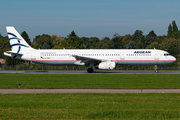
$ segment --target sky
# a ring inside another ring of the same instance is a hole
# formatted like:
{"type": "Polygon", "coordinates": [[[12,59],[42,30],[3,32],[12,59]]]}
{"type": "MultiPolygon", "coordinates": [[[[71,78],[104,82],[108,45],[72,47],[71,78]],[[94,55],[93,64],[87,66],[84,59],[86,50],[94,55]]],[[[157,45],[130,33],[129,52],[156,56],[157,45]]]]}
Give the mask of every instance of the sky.
{"type": "Polygon", "coordinates": [[[97,37],[100,39],[107,37],[112,38],[115,33],[123,36],[127,34],[131,35],[137,30],[142,30],[143,34],[146,35],[152,30],[158,35],[167,35],[168,26],[174,19],[178,27],[180,24],[180,0],[7,0],[1,0],[0,11],[0,31],[1,35],[6,36],[7,34],[5,26],[14,26],[20,34],[24,31],[26,31],[32,41],[37,35],[47,34],[52,35],[56,35],[61,37],[65,37],[70,34],[73,29],[78,37],[97,37]]]}

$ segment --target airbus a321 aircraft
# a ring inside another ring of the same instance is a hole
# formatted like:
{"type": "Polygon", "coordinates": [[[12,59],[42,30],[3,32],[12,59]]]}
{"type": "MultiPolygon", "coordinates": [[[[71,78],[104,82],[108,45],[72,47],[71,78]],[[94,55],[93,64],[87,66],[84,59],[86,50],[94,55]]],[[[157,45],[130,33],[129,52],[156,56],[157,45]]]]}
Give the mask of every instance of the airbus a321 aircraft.
{"type": "Polygon", "coordinates": [[[34,49],[29,45],[27,43],[22,37],[16,30],[13,26],[10,26],[6,27],[10,43],[11,49],[11,51],[8,51],[4,52],[4,55],[18,59],[24,60],[27,61],[31,61],[35,63],[54,65],[77,65],[90,66],[87,70],[88,74],[93,72],[93,67],[97,67],[99,69],[111,69],[109,70],[115,69],[117,65],[155,65],[155,72],[159,72],[157,70],[157,65],[161,65],[170,64],[176,61],[176,58],[172,56],[167,52],[162,50],[150,49],[40,49],[34,49]]]}

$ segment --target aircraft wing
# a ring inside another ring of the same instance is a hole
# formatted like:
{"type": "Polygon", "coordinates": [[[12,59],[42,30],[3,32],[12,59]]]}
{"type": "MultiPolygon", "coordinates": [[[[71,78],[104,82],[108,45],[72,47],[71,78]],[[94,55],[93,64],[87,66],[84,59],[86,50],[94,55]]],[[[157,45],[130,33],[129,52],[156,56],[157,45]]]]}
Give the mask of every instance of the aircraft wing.
{"type": "Polygon", "coordinates": [[[90,63],[97,64],[103,61],[104,60],[94,58],[81,56],[77,55],[71,55],[77,59],[75,60],[81,60],[81,63],[85,63],[86,64],[90,63]]]}

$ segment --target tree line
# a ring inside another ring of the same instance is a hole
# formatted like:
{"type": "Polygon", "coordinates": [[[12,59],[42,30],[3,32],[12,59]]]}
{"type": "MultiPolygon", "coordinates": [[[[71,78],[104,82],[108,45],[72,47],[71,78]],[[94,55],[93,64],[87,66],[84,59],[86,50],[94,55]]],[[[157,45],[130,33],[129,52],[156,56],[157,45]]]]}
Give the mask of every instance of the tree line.
{"type": "MultiPolygon", "coordinates": [[[[60,37],[56,35],[51,35],[45,34],[39,35],[34,38],[32,42],[31,42],[29,37],[27,33],[24,31],[21,33],[22,37],[26,40],[29,45],[36,49],[64,49],[62,48],[69,49],[155,49],[159,49],[167,51],[172,55],[176,57],[177,61],[172,65],[175,66],[180,66],[180,30],[178,30],[178,26],[177,26],[175,21],[173,19],[172,23],[169,24],[167,32],[167,35],[159,36],[158,37],[152,29],[147,35],[143,35],[143,32],[140,30],[136,30],[133,35],[127,34],[123,36],[122,36],[117,33],[114,34],[112,40],[108,37],[103,37],[105,38],[100,39],[97,37],[80,37],[73,31],[66,37],[60,37]]],[[[10,47],[8,38],[9,37],[0,35],[0,56],[3,56],[3,52],[11,49],[10,48],[10,47]]],[[[14,60],[13,58],[7,57],[6,58],[6,64],[9,65],[15,65],[23,62],[20,60],[14,60]]]]}

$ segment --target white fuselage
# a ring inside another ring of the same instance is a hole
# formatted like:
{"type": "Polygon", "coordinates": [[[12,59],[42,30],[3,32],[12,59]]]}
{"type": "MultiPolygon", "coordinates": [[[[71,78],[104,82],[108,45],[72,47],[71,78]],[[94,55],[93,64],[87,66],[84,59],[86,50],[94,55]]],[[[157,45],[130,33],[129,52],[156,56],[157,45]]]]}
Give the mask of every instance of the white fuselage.
{"type": "MultiPolygon", "coordinates": [[[[20,59],[27,61],[31,61],[35,63],[54,65],[82,65],[89,66],[88,70],[86,70],[90,73],[94,72],[92,71],[94,66],[100,69],[115,69],[117,64],[118,65],[161,65],[170,64],[176,61],[176,58],[172,56],[167,52],[162,50],[150,49],[67,49],[69,50],[61,49],[47,49],[37,50],[32,48],[16,30],[13,26],[8,26],[6,27],[8,35],[11,48],[11,51],[8,51],[4,52],[4,55],[15,58],[20,59]]],[[[157,73],[157,68],[156,71],[157,73]]]]}
{"type": "Polygon", "coordinates": [[[162,50],[150,49],[78,49],[59,49],[47,50],[45,49],[37,50],[34,49],[30,51],[24,51],[24,54],[18,59],[21,59],[34,62],[37,63],[43,64],[58,65],[86,65],[79,62],[77,61],[82,61],[76,59],[71,55],[76,55],[89,58],[99,59],[103,61],[115,62],[117,66],[118,65],[161,65],[170,64],[176,61],[176,58],[172,56],[167,52],[162,50]]]}

